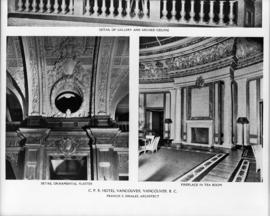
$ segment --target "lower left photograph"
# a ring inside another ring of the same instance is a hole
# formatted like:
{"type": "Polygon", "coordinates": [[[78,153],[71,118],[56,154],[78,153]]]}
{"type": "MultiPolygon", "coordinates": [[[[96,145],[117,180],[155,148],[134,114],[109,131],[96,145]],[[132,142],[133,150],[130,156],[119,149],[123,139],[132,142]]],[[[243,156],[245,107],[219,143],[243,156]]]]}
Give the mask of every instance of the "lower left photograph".
{"type": "Polygon", "coordinates": [[[13,36],[7,38],[6,71],[6,179],[37,180],[95,180],[99,181],[128,180],[129,176],[128,166],[129,156],[129,37],[58,37],[28,36],[24,37],[13,36]]]}

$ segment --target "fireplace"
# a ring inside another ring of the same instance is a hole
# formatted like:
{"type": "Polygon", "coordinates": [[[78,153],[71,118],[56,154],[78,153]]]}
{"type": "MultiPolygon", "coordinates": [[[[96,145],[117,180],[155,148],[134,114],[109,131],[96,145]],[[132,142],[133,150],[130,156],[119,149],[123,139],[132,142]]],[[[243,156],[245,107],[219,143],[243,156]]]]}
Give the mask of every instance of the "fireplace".
{"type": "Polygon", "coordinates": [[[191,141],[192,143],[207,144],[209,143],[209,128],[191,128],[191,141]]]}
{"type": "Polygon", "coordinates": [[[213,144],[213,121],[211,120],[188,120],[187,122],[186,120],[187,126],[187,144],[198,145],[206,146],[211,147],[213,144]]]}

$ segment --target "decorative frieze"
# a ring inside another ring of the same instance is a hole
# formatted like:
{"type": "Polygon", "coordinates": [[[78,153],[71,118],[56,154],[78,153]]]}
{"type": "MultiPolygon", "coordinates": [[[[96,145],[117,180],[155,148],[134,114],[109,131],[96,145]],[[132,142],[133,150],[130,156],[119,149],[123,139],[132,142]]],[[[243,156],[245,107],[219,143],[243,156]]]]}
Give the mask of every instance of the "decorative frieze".
{"type": "MultiPolygon", "coordinates": [[[[149,62],[149,56],[147,59],[143,58],[142,59],[139,66],[140,78],[141,83],[149,82],[153,81],[157,82],[161,80],[167,81],[175,77],[180,77],[198,74],[220,69],[229,66],[235,68],[240,68],[263,61],[263,46],[262,39],[246,38],[215,38],[215,40],[210,40],[204,37],[205,43],[200,42],[197,47],[190,45],[190,49],[184,48],[179,50],[178,54],[175,52],[164,52],[164,55],[159,55],[156,51],[153,55],[153,60],[149,62]]],[[[142,50],[143,57],[146,51],[142,50]]]]}
{"type": "MultiPolygon", "coordinates": [[[[145,62],[147,63],[141,62],[140,65],[140,79],[144,80],[147,79],[168,79],[171,77],[185,75],[187,70],[191,70],[195,67],[198,74],[198,67],[205,66],[203,71],[215,68],[216,66],[220,66],[220,63],[214,64],[219,61],[227,58],[233,56],[234,52],[234,44],[235,38],[231,38],[227,39],[223,39],[215,43],[207,44],[204,46],[199,45],[198,49],[194,48],[189,52],[186,51],[181,53],[181,50],[178,51],[180,55],[168,58],[156,60],[153,62],[145,62]],[[206,68],[209,67],[209,69],[206,68]]],[[[229,65],[232,62],[230,61],[223,62],[229,65]]]]}
{"type": "Polygon", "coordinates": [[[233,55],[234,41],[234,37],[229,39],[202,50],[196,51],[190,54],[173,58],[171,60],[169,65],[168,66],[170,71],[194,67],[195,66],[205,64],[216,61],[223,58],[233,55]]]}
{"type": "MultiPolygon", "coordinates": [[[[70,150],[71,148],[76,150],[78,148],[85,147],[89,147],[89,139],[85,134],[85,137],[80,136],[66,135],[57,135],[51,134],[46,141],[45,146],[48,147],[58,148],[61,152],[63,150],[63,153],[67,150],[64,150],[63,149],[66,145],[70,150]],[[60,147],[61,149],[59,149],[60,147]]],[[[69,151],[70,153],[72,152],[70,151],[69,151]]],[[[68,151],[67,152],[68,154],[68,151]]]]}

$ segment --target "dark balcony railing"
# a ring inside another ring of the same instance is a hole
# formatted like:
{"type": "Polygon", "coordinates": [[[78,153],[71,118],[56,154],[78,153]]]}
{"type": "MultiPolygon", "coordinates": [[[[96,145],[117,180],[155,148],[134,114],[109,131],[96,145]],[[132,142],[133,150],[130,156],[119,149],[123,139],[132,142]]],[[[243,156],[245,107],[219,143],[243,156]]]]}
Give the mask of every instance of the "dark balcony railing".
{"type": "Polygon", "coordinates": [[[117,120],[116,125],[122,132],[128,132],[129,130],[129,122],[127,121],[118,121],[117,120]]]}

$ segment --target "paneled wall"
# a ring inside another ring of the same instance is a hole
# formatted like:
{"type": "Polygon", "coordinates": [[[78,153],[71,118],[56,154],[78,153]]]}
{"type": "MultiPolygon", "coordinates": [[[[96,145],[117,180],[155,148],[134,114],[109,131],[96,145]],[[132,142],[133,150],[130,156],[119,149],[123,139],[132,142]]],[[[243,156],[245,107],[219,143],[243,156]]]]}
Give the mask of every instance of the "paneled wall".
{"type": "Polygon", "coordinates": [[[262,79],[263,78],[259,77],[254,79],[248,80],[247,85],[247,115],[249,122],[247,129],[248,143],[251,144],[262,144],[262,132],[262,120],[263,110],[262,83],[262,79]]]}
{"type": "MultiPolygon", "coordinates": [[[[17,179],[25,179],[29,180],[42,179],[51,179],[62,163],[62,167],[67,166],[62,162],[70,161],[74,161],[78,164],[83,162],[86,163],[85,177],[82,179],[73,179],[78,180],[126,180],[128,179],[128,132],[122,134],[118,128],[92,128],[88,130],[88,134],[82,130],[55,130],[35,128],[21,128],[16,132],[7,132],[7,159],[14,174],[17,179]]],[[[78,170],[71,169],[71,174],[78,170]]]]}

